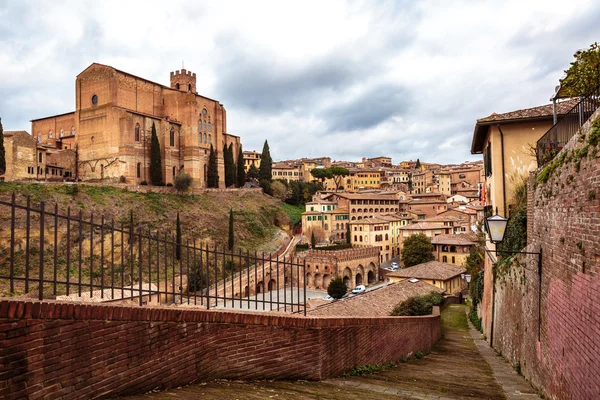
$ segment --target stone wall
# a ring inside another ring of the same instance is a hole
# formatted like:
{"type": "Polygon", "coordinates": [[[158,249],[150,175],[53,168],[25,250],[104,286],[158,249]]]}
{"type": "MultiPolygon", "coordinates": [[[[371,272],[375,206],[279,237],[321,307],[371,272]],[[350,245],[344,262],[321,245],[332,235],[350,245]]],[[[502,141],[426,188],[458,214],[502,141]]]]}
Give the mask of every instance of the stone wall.
{"type": "MultiPolygon", "coordinates": [[[[597,153],[600,149],[596,144],[600,131],[592,133],[592,125],[589,121],[583,128],[584,135],[576,135],[551,163],[530,176],[528,199],[528,251],[543,251],[541,282],[538,275],[538,255],[525,256],[508,269],[496,268],[494,313],[491,313],[491,302],[483,303],[484,325],[487,335],[495,349],[500,352],[550,399],[600,399],[600,276],[600,160],[597,153]]],[[[493,297],[491,267],[488,257],[486,264],[486,298],[493,297]]],[[[590,120],[600,117],[598,110],[590,120]]]]}
{"type": "Polygon", "coordinates": [[[3,300],[0,308],[0,398],[108,398],[141,393],[156,389],[166,389],[219,378],[234,379],[324,379],[338,375],[357,366],[398,360],[410,353],[430,350],[440,337],[440,315],[415,317],[339,318],[315,317],[311,318],[187,309],[113,306],[3,300]]]}

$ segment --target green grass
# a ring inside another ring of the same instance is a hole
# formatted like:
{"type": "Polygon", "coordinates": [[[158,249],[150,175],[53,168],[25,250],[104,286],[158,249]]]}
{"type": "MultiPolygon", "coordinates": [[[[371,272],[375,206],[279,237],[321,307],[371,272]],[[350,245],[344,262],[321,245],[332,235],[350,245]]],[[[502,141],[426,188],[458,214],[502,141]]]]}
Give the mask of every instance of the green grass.
{"type": "Polygon", "coordinates": [[[295,206],[285,203],[282,202],[282,207],[287,214],[288,214],[290,221],[292,225],[296,225],[297,223],[301,222],[302,216],[302,214],[305,210],[305,206],[295,206]]]}
{"type": "Polygon", "coordinates": [[[465,311],[465,305],[449,305],[443,309],[441,315],[442,325],[446,327],[461,329],[468,329],[467,317],[465,311]]]}

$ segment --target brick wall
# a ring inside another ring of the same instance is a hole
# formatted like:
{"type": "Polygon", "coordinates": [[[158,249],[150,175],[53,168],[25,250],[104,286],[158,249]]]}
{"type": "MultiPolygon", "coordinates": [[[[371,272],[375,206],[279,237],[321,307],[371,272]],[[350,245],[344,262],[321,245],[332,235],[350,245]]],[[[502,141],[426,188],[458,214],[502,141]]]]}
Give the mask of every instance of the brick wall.
{"type": "Polygon", "coordinates": [[[0,398],[39,398],[48,395],[53,398],[102,398],[146,392],[153,389],[164,389],[218,378],[243,379],[322,379],[335,376],[358,365],[387,362],[412,352],[429,350],[440,337],[440,315],[417,317],[339,318],[318,318],[170,308],[140,308],[121,306],[3,300],[0,304],[0,398]]]}
{"type": "MultiPolygon", "coordinates": [[[[493,346],[514,365],[519,364],[524,375],[550,399],[600,399],[600,285],[600,164],[600,160],[596,154],[597,148],[589,146],[588,155],[580,160],[580,170],[576,169],[574,160],[562,162],[546,183],[538,181],[538,173],[531,174],[528,197],[528,251],[543,251],[541,286],[537,272],[537,255],[523,257],[519,262],[521,266],[513,266],[508,273],[499,274],[496,281],[493,346]],[[541,319],[537,316],[541,307],[541,319]]],[[[576,135],[563,150],[572,156],[573,151],[585,147],[590,131],[589,123],[581,130],[587,135],[584,139],[576,135]]],[[[489,319],[483,321],[491,321],[491,306],[483,310],[489,319]]],[[[491,336],[490,325],[485,323],[487,337],[491,336]]],[[[600,117],[598,110],[591,120],[600,117]]],[[[492,295],[489,285],[486,294],[492,295]]],[[[491,284],[491,275],[485,284],[491,284]]]]}

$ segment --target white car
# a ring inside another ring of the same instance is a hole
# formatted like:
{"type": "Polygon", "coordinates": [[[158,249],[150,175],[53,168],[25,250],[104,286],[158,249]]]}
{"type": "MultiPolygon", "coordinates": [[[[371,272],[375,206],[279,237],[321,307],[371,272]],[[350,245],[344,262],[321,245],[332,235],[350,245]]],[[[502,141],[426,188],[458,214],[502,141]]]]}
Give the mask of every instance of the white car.
{"type": "Polygon", "coordinates": [[[398,263],[396,262],[392,262],[391,265],[392,268],[396,268],[397,270],[398,266],[398,263]]]}
{"type": "Polygon", "coordinates": [[[358,285],[352,290],[352,294],[357,294],[364,293],[366,291],[366,287],[363,285],[358,285]]]}
{"type": "Polygon", "coordinates": [[[324,297],[323,296],[323,300],[332,301],[333,299],[334,298],[329,295],[328,295],[324,297]]]}

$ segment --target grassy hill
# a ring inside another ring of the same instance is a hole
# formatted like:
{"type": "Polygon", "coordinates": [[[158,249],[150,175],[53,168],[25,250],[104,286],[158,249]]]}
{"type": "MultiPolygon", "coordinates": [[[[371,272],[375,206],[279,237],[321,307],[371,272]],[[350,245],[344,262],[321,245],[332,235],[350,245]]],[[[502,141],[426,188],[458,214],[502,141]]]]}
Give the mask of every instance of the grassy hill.
{"type": "MultiPolygon", "coordinates": [[[[228,233],[228,220],[230,207],[234,212],[236,249],[271,252],[276,250],[282,242],[282,230],[288,230],[290,222],[289,210],[284,209],[281,201],[257,192],[208,192],[202,195],[183,195],[131,192],[118,188],[108,186],[27,184],[13,183],[0,183],[0,199],[10,201],[11,193],[15,192],[17,196],[17,203],[25,204],[26,196],[30,196],[33,206],[38,207],[40,201],[46,201],[46,209],[53,208],[55,203],[64,214],[69,206],[73,215],[83,210],[84,219],[88,219],[92,211],[97,222],[103,214],[108,222],[114,218],[116,224],[129,224],[130,212],[133,211],[135,223],[164,232],[175,232],[176,214],[180,213],[183,238],[197,239],[210,244],[223,245],[227,243],[228,233]]],[[[0,206],[0,231],[3,231],[0,240],[4,241],[10,233],[10,207],[0,206]]],[[[23,212],[19,212],[17,226],[22,225],[24,219],[23,212]]]]}

